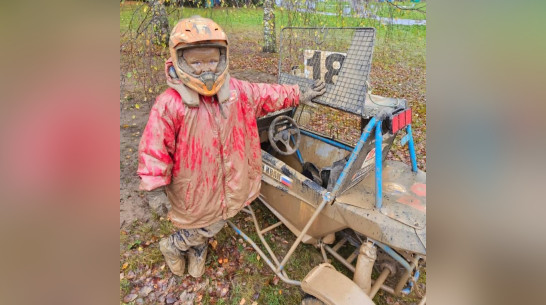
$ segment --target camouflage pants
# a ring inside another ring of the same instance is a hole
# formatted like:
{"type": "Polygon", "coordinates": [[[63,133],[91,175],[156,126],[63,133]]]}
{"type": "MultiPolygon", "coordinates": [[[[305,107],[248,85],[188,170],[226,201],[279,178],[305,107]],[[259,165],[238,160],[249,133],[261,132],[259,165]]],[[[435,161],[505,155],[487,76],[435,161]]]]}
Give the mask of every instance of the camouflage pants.
{"type": "Polygon", "coordinates": [[[224,226],[226,222],[225,220],[222,220],[213,224],[203,228],[193,229],[182,229],[167,237],[169,246],[173,246],[181,251],[187,251],[189,248],[199,246],[207,243],[209,238],[215,236],[224,226]]]}

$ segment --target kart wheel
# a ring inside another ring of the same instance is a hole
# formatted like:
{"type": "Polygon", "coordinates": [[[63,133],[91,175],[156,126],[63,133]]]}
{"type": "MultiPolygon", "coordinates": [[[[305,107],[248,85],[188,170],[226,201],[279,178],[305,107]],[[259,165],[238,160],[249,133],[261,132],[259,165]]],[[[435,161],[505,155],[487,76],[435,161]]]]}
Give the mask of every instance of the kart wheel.
{"type": "Polygon", "coordinates": [[[324,305],[326,304],[313,296],[308,294],[306,294],[302,300],[301,305],[324,305]]]}

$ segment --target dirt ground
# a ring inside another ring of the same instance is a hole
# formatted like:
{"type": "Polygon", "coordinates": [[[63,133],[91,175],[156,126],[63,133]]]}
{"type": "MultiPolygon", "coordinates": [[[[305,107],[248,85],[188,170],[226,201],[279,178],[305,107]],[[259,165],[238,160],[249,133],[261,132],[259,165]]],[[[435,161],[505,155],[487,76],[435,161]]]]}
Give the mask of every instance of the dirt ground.
{"type": "MultiPolygon", "coordinates": [[[[144,222],[148,221],[152,215],[151,211],[148,205],[148,200],[145,192],[138,190],[140,180],[136,173],[138,164],[137,152],[141,134],[148,120],[149,112],[153,102],[145,102],[131,98],[133,86],[129,83],[122,84],[120,94],[120,156],[120,228],[126,227],[134,221],[138,219],[144,222]],[[138,109],[134,106],[138,104],[138,109]]],[[[230,74],[236,78],[249,81],[256,82],[272,83],[276,82],[276,76],[267,73],[254,70],[233,70],[230,74]]]]}

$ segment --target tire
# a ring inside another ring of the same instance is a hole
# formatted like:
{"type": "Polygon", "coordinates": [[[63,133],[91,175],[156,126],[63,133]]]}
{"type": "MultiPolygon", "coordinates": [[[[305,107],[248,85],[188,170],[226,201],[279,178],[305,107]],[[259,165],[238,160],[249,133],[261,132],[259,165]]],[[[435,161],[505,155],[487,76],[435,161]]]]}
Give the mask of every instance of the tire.
{"type": "Polygon", "coordinates": [[[311,295],[307,294],[303,297],[301,304],[302,305],[325,305],[327,304],[323,302],[311,295]]]}

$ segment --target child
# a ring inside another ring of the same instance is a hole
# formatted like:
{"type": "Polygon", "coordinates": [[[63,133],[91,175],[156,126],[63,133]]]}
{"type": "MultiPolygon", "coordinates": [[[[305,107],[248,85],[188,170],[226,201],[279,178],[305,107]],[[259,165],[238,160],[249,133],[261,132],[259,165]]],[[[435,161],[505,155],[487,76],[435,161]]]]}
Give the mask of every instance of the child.
{"type": "Polygon", "coordinates": [[[171,271],[178,276],[184,275],[185,263],[184,255],[188,256],[188,273],[194,277],[201,277],[204,271],[208,239],[219,232],[227,219],[232,217],[258,197],[261,183],[261,152],[256,117],[285,108],[297,106],[299,102],[310,103],[311,99],[326,92],[324,82],[318,81],[314,86],[301,94],[298,85],[281,85],[250,83],[231,78],[228,72],[229,56],[228,40],[222,29],[210,19],[196,16],[180,20],[171,32],[169,46],[171,57],[166,63],[165,71],[169,88],[157,98],[152,109],[139,146],[139,159],[138,174],[141,179],[140,189],[149,191],[164,187],[171,206],[168,217],[179,231],[160,241],[160,248],[171,271]]]}

